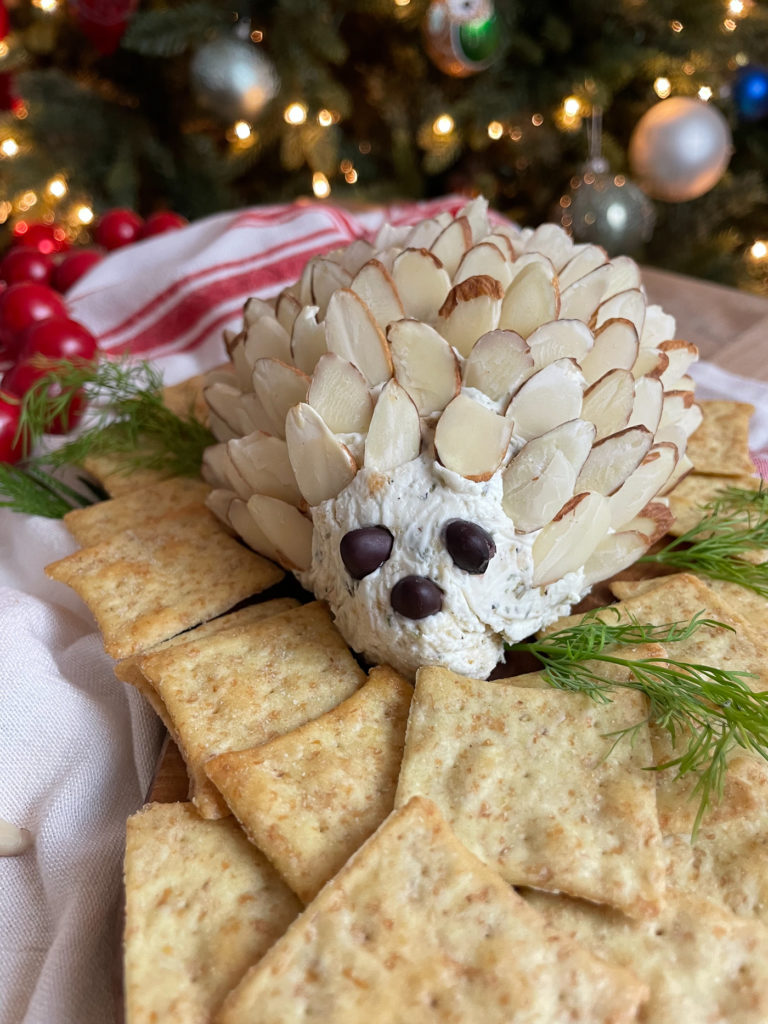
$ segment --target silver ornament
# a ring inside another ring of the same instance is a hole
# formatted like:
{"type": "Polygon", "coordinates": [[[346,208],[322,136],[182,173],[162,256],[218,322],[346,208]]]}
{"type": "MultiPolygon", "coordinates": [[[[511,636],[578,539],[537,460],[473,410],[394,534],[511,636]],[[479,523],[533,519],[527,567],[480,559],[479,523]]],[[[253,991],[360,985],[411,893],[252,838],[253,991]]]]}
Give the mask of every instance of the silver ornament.
{"type": "Polygon", "coordinates": [[[271,61],[251,41],[233,36],[214,39],[201,45],[193,55],[190,65],[190,80],[193,93],[198,103],[226,123],[242,118],[254,120],[279,90],[279,78],[271,61]]]}
{"type": "Polygon", "coordinates": [[[639,120],[630,139],[629,160],[633,175],[642,189],[652,197],[670,202],[681,202],[697,198],[715,186],[726,170],[732,153],[732,138],[728,122],[717,108],[705,102],[688,97],[672,97],[654,105],[639,120]]]}
{"type": "Polygon", "coordinates": [[[640,189],[622,175],[598,171],[588,165],[582,176],[571,179],[571,190],[561,201],[561,223],[571,231],[576,241],[602,245],[610,256],[633,253],[651,237],[655,221],[655,211],[652,203],[640,189]]]}

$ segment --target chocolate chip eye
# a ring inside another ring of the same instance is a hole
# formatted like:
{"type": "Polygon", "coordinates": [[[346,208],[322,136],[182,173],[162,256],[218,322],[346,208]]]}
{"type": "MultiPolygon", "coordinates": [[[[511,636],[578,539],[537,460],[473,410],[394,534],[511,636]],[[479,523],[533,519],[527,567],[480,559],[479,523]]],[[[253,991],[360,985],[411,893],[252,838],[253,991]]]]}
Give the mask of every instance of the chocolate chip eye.
{"type": "Polygon", "coordinates": [[[393,537],[389,530],[380,526],[371,526],[350,531],[343,536],[340,542],[340,552],[342,560],[349,574],[355,579],[361,579],[375,571],[389,558],[393,543],[393,537]]]}
{"type": "Polygon", "coordinates": [[[445,543],[449,554],[457,567],[471,574],[481,574],[485,572],[491,558],[496,554],[496,545],[491,535],[480,526],[470,521],[456,519],[450,521],[445,528],[445,543]]]}
{"type": "Polygon", "coordinates": [[[432,581],[422,576],[410,575],[399,580],[392,589],[391,596],[391,604],[393,609],[405,617],[412,619],[423,619],[442,610],[443,598],[442,590],[432,581]]]}

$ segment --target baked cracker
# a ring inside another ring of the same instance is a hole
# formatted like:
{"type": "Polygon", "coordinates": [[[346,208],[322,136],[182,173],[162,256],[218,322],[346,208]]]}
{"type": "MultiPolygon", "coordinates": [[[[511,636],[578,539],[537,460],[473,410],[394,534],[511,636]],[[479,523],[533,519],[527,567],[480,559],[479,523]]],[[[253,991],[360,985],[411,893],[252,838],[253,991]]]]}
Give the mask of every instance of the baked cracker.
{"type": "Polygon", "coordinates": [[[373,668],[364,686],[336,708],[303,726],[256,748],[221,754],[205,763],[205,770],[253,842],[263,850],[298,896],[307,904],[392,811],[405,738],[405,730],[413,687],[389,666],[373,668]]]}
{"type": "MultiPolygon", "coordinates": [[[[646,768],[653,763],[646,719],[648,706],[642,694],[618,688],[604,705],[583,694],[472,680],[442,668],[427,667],[418,670],[395,806],[401,806],[418,793],[433,800],[457,835],[474,854],[496,869],[508,883],[564,892],[621,908],[637,917],[657,913],[663,898],[665,866],[656,811],[655,778],[646,768]],[[637,725],[635,736],[616,741],[615,732],[637,725]]],[[[617,678],[630,675],[624,668],[615,673],[617,678]]]]}
{"type": "Polygon", "coordinates": [[[749,421],[755,410],[751,404],[731,401],[716,400],[699,402],[704,419],[688,440],[686,453],[692,462],[695,471],[700,474],[714,474],[730,477],[753,474],[755,470],[749,454],[749,421]]]}
{"type": "Polygon", "coordinates": [[[253,747],[288,732],[334,708],[358,689],[366,677],[331,621],[326,605],[314,602],[264,620],[221,630],[209,636],[147,655],[138,663],[141,671],[165,705],[175,739],[187,764],[192,783],[193,801],[203,815],[227,813],[215,788],[205,775],[204,762],[219,753],[253,747]]]}
{"type": "Polygon", "coordinates": [[[696,525],[706,515],[701,507],[719,496],[722,491],[730,486],[746,490],[757,490],[760,485],[760,478],[748,475],[734,476],[712,475],[692,472],[681,480],[669,494],[670,510],[676,519],[668,532],[674,536],[680,536],[696,525]]]}
{"type": "Polygon", "coordinates": [[[88,605],[102,633],[105,650],[115,659],[125,658],[218,615],[278,582],[285,575],[281,569],[236,541],[204,506],[198,505],[159,517],[150,523],[131,528],[45,567],[47,575],[72,587],[88,605]]]}
{"type": "Polygon", "coordinates": [[[207,1024],[231,989],[286,929],[301,908],[298,901],[260,852],[250,845],[232,818],[214,822],[202,820],[189,803],[151,804],[128,819],[125,864],[126,902],[124,980],[126,1019],[131,1024],[207,1024]]]}
{"type": "Polygon", "coordinates": [[[140,449],[137,453],[88,456],[82,462],[83,469],[96,479],[100,486],[113,498],[130,493],[136,489],[150,486],[174,476],[172,468],[161,469],[137,468],[135,464],[137,457],[140,453],[140,449]]]}
{"type": "Polygon", "coordinates": [[[417,1022],[481,1021],[487,1024],[565,1020],[576,1024],[630,1024],[647,992],[630,970],[611,967],[544,926],[540,917],[493,871],[473,857],[456,838],[430,802],[416,797],[403,809],[392,814],[226,999],[216,1024],[297,1024],[311,1018],[340,1024],[417,1022]]]}

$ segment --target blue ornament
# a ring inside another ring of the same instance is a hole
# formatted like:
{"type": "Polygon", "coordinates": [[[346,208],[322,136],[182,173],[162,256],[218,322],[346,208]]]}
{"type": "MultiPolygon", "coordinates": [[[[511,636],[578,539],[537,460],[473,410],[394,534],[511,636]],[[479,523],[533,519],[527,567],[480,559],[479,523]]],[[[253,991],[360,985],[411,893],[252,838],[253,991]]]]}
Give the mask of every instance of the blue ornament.
{"type": "Polygon", "coordinates": [[[738,112],[743,119],[751,121],[758,120],[768,115],[768,69],[758,66],[747,66],[740,71],[736,77],[732,90],[733,99],[738,112]]]}

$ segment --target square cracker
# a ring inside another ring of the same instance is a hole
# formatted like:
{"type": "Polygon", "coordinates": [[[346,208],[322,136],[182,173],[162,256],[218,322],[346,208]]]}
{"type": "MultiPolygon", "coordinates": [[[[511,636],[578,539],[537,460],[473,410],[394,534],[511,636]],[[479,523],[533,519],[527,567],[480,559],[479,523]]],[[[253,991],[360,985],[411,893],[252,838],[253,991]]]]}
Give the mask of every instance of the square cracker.
{"type": "Polygon", "coordinates": [[[258,622],[228,628],[206,637],[146,655],[139,663],[140,670],[164,703],[177,741],[191,776],[194,803],[202,813],[221,813],[217,792],[205,775],[204,763],[216,754],[253,747],[290,731],[335,707],[357,690],[366,677],[333,624],[325,605],[315,602],[258,622]]]}
{"type": "Polygon", "coordinates": [[[311,1018],[336,1024],[417,1022],[480,1021],[490,1024],[568,1020],[572,1024],[628,1024],[636,1019],[637,1008],[647,993],[631,971],[610,966],[543,925],[543,921],[496,873],[473,857],[455,837],[430,801],[415,798],[403,810],[395,811],[225,1000],[217,1024],[298,1024],[311,1018]]]}
{"type": "Polygon", "coordinates": [[[291,732],[256,748],[222,754],[206,762],[205,769],[254,843],[264,851],[302,901],[307,904],[392,811],[403,749],[412,686],[389,666],[373,668],[365,685],[337,708],[291,732]]]}
{"type": "Polygon", "coordinates": [[[669,495],[670,510],[676,519],[668,532],[674,536],[679,536],[695,526],[704,516],[702,506],[719,496],[720,492],[729,487],[736,487],[746,490],[756,490],[760,484],[760,478],[753,476],[735,476],[711,475],[692,472],[681,480],[669,495]]]}
{"type": "Polygon", "coordinates": [[[650,989],[650,999],[641,1011],[641,1020],[650,1024],[763,1024],[768,1018],[768,931],[758,923],[741,919],[706,900],[678,895],[670,898],[660,917],[652,922],[635,922],[614,911],[561,897],[527,892],[526,899],[545,916],[550,926],[560,930],[610,963],[632,968],[650,989]]]}
{"type": "Polygon", "coordinates": [[[245,599],[263,591],[283,578],[284,572],[234,539],[202,504],[162,516],[148,524],[125,530],[46,567],[47,575],[72,587],[89,607],[101,631],[106,652],[116,659],[127,657],[228,610],[245,599]]]}
{"type": "MultiPolygon", "coordinates": [[[[298,607],[299,602],[291,598],[279,598],[250,605],[212,620],[157,645],[147,653],[163,650],[192,641],[196,641],[233,626],[243,626],[298,607]]],[[[113,669],[117,678],[135,687],[143,695],[165,726],[178,746],[178,740],[165,704],[141,671],[140,662],[143,655],[139,654],[118,662],[113,669]]],[[[201,813],[206,817],[227,816],[228,810],[219,797],[201,813]]]]}
{"type": "Polygon", "coordinates": [[[656,810],[655,779],[646,769],[653,762],[646,720],[647,706],[643,695],[618,688],[604,705],[582,694],[472,680],[432,666],[418,671],[395,806],[401,806],[418,793],[433,800],[457,835],[474,854],[496,869],[508,883],[564,892],[622,908],[629,914],[642,916],[658,912],[663,896],[665,867],[656,810]],[[614,733],[637,725],[633,741],[615,741],[614,733]]]}
{"type": "Polygon", "coordinates": [[[112,498],[130,493],[136,489],[155,484],[174,476],[170,469],[163,470],[144,468],[136,468],[132,463],[134,456],[115,454],[111,455],[88,456],[83,461],[83,469],[96,479],[97,481],[112,498]]]}
{"type": "Polygon", "coordinates": [[[232,819],[212,822],[201,819],[190,804],[151,804],[128,819],[125,864],[126,900],[124,982],[127,1020],[132,1024],[207,1024],[229,991],[285,930],[300,910],[300,904],[263,855],[249,844],[232,819]]]}
{"type": "Polygon", "coordinates": [[[167,513],[176,511],[191,505],[202,505],[211,488],[200,478],[172,477],[164,481],[142,488],[132,489],[123,496],[71,511],[65,515],[63,521],[70,532],[82,547],[92,545],[122,531],[148,522],[167,513]]]}
{"type": "Polygon", "coordinates": [[[695,471],[700,474],[715,474],[731,477],[754,474],[755,469],[749,454],[749,422],[755,408],[747,403],[717,400],[700,402],[704,420],[688,440],[686,453],[692,462],[695,471]]]}

